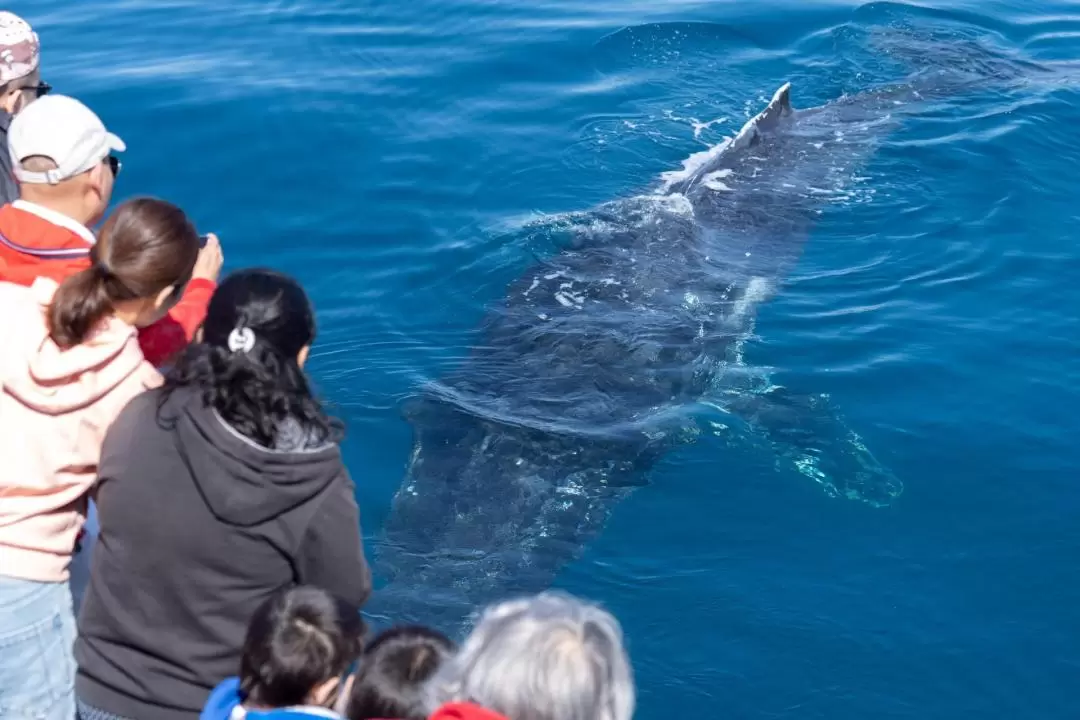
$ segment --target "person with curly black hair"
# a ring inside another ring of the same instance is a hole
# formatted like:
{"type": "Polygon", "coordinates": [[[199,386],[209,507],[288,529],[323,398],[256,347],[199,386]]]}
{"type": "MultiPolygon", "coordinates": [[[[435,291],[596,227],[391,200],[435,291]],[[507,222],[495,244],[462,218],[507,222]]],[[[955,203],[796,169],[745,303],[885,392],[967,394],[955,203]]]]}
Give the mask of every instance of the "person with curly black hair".
{"type": "Polygon", "coordinates": [[[101,530],[79,623],[76,691],[81,718],[188,719],[199,714],[211,690],[238,667],[248,621],[266,598],[295,585],[316,586],[359,608],[372,588],[364,553],[354,487],[338,449],[343,429],[315,397],[302,369],[316,335],[313,309],[303,289],[292,279],[274,271],[255,269],[236,272],[222,282],[210,302],[200,341],[181,353],[160,387],[133,400],[114,423],[104,442],[96,496],[101,530]]]}

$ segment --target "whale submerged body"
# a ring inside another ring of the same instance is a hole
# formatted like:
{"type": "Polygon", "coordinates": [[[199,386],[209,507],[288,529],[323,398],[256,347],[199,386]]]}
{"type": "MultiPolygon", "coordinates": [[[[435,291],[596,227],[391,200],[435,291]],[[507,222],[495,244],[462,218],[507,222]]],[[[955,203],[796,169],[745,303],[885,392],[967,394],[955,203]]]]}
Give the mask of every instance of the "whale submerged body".
{"type": "Polygon", "coordinates": [[[685,439],[692,424],[686,409],[705,403],[737,418],[831,494],[884,506],[901,492],[902,484],[878,462],[822,396],[795,395],[744,368],[740,349],[752,330],[756,306],[769,298],[797,259],[826,194],[847,180],[895,123],[891,113],[919,94],[915,84],[848,97],[821,107],[796,112],[790,104],[790,85],[782,86],[767,106],[732,138],[687,162],[683,172],[669,174],[656,194],[613,202],[584,214],[571,230],[570,246],[530,270],[511,285],[506,300],[487,314],[479,331],[479,341],[462,367],[410,400],[403,411],[414,428],[415,448],[376,551],[376,572],[390,582],[375,594],[370,614],[453,627],[479,605],[512,593],[542,590],[601,528],[618,500],[645,482],[656,461],[685,439]]]}

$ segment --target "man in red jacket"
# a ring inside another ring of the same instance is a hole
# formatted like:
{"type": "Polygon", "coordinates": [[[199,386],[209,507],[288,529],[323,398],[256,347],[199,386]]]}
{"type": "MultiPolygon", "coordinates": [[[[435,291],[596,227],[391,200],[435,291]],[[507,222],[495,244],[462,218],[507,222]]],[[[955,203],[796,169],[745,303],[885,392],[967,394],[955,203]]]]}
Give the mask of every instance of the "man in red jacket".
{"type": "MultiPolygon", "coordinates": [[[[88,227],[98,222],[106,212],[121,163],[114,153],[125,151],[123,140],[107,131],[100,119],[88,107],[70,97],[49,94],[26,108],[13,119],[8,134],[8,148],[20,189],[20,199],[0,209],[0,280],[28,285],[41,275],[59,281],[90,267],[89,253],[96,239],[88,227]]],[[[157,367],[166,363],[192,340],[203,320],[223,262],[220,244],[212,235],[200,254],[192,279],[177,305],[159,322],[140,331],[139,338],[145,357],[157,367]]]]}

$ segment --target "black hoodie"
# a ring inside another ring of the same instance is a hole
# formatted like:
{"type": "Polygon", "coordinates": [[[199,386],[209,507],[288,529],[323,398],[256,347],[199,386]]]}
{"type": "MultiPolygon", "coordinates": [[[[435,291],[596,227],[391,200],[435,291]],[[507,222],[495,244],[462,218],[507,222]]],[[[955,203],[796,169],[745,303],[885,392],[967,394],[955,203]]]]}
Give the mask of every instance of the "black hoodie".
{"type": "Polygon", "coordinates": [[[354,487],[335,444],[309,448],[298,433],[283,432],[279,447],[291,434],[293,448],[270,450],[259,446],[230,428],[192,389],[173,392],[158,415],[159,390],[135,398],[109,430],[103,447],[96,496],[101,532],[92,556],[90,581],[81,611],[75,653],[78,669],[76,692],[81,703],[131,720],[196,718],[215,684],[237,673],[247,624],[257,606],[275,592],[295,584],[317,585],[360,607],[370,593],[370,572],[364,557],[354,487]]]}

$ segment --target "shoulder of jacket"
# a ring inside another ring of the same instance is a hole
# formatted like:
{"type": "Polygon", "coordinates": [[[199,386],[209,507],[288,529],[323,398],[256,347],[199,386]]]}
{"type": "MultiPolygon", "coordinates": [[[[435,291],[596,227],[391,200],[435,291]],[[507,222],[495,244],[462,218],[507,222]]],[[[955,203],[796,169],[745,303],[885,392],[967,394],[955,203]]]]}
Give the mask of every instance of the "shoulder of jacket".
{"type": "Polygon", "coordinates": [[[310,504],[311,509],[308,521],[301,536],[303,538],[313,531],[321,530],[320,517],[324,512],[331,511],[339,507],[342,502],[347,499],[355,502],[355,488],[342,459],[339,469],[331,480],[311,499],[310,504]]]}
{"type": "Polygon", "coordinates": [[[107,411],[113,416],[113,424],[133,424],[137,425],[149,421],[146,417],[149,413],[156,413],[157,405],[157,400],[152,377],[137,371],[125,381],[123,388],[116,388],[113,392],[114,400],[107,411]]]}

